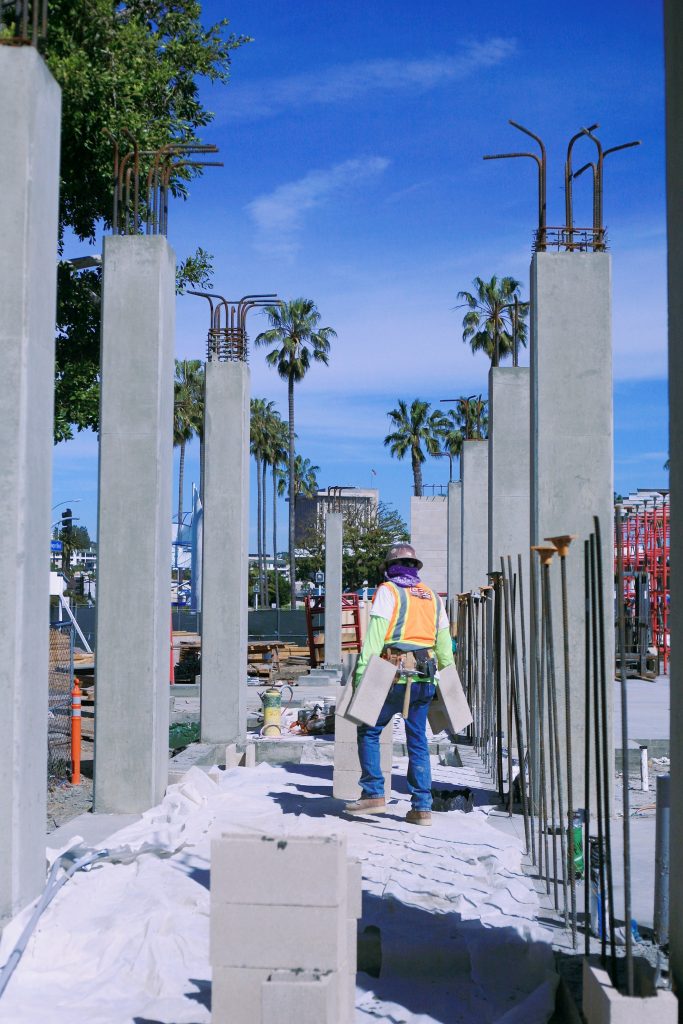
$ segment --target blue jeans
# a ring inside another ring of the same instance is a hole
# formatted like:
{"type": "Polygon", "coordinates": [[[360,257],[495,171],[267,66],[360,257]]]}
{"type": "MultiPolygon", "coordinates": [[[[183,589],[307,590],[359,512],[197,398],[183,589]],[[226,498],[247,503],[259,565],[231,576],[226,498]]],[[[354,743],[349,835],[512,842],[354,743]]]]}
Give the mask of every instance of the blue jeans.
{"type": "Polygon", "coordinates": [[[382,730],[393,717],[402,711],[405,693],[405,685],[412,685],[409,712],[405,725],[409,761],[407,779],[413,810],[430,811],[432,806],[431,783],[431,770],[426,729],[428,710],[436,689],[434,683],[414,682],[410,684],[393,684],[375,726],[359,725],[357,732],[358,752],[362,770],[360,780],[363,798],[380,798],[384,795],[384,781],[381,769],[379,740],[382,730]]]}

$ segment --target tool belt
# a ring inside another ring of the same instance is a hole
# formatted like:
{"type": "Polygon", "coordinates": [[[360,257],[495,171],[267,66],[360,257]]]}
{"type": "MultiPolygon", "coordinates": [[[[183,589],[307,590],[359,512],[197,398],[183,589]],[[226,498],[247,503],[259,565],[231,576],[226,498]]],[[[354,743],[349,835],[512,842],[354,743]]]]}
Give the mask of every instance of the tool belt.
{"type": "Polygon", "coordinates": [[[400,672],[406,675],[415,675],[424,680],[434,681],[437,669],[437,664],[432,651],[428,648],[421,648],[413,650],[403,650],[393,647],[388,647],[384,651],[382,656],[392,664],[396,666],[400,672]]]}

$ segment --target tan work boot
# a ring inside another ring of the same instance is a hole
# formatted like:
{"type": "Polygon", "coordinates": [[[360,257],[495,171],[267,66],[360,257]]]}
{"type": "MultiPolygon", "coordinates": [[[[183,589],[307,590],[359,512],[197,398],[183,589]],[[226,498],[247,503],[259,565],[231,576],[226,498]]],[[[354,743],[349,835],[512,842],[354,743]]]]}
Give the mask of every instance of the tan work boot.
{"type": "Polygon", "coordinates": [[[418,810],[411,809],[406,815],[406,823],[423,826],[432,826],[432,817],[430,811],[418,810]]]}
{"type": "Polygon", "coordinates": [[[353,815],[374,814],[386,813],[386,801],[384,797],[379,798],[362,798],[351,803],[347,803],[345,809],[346,813],[353,815]]]}

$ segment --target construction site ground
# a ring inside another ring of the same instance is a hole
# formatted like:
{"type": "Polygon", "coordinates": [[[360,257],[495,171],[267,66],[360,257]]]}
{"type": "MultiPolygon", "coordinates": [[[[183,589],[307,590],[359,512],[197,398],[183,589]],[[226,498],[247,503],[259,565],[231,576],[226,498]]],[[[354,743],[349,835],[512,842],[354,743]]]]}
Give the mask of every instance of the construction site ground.
{"type": "MultiPolygon", "coordinates": [[[[298,743],[297,763],[215,772],[217,793],[204,789],[208,765],[184,778],[201,790],[200,804],[215,799],[226,812],[230,803],[236,813],[225,820],[228,827],[310,830],[343,828],[352,846],[359,835],[370,844],[362,859],[370,865],[376,850],[390,844],[391,854],[381,894],[372,889],[372,872],[366,877],[368,905],[381,909],[380,917],[395,943],[402,929],[410,935],[425,915],[435,919],[420,931],[425,948],[416,950],[417,962],[422,962],[430,945],[438,964],[429,973],[429,992],[413,1002],[400,990],[390,993],[388,966],[400,953],[393,951],[379,980],[358,974],[357,1019],[409,1021],[502,1020],[500,1003],[488,1005],[478,957],[518,955],[520,938],[533,960],[540,948],[554,949],[561,973],[576,1001],[581,1001],[579,960],[550,897],[524,854],[524,828],[521,813],[510,817],[500,805],[484,766],[471,748],[459,743],[454,764],[442,766],[433,757],[435,785],[470,786],[475,792],[475,812],[435,814],[432,830],[413,830],[402,821],[407,809],[406,762],[400,741],[395,743],[392,813],[382,818],[353,821],[342,815],[343,805],[332,798],[333,741],[310,740],[298,743]],[[401,887],[406,864],[414,863],[417,879],[410,878],[411,891],[418,891],[419,913],[401,887]],[[475,833],[487,851],[470,856],[469,841],[475,833]],[[487,867],[470,893],[465,880],[483,865],[487,867]],[[440,951],[452,943],[453,960],[440,951]],[[521,899],[520,907],[507,905],[507,898],[521,899]],[[453,1005],[463,1006],[461,1016],[453,1016],[453,1005]],[[474,921],[486,940],[473,934],[474,921]],[[464,949],[455,945],[466,936],[464,949]],[[478,952],[472,957],[470,938],[478,952]]],[[[669,685],[666,676],[652,682],[628,681],[630,769],[633,917],[645,942],[636,950],[652,960],[654,947],[648,944],[653,912],[655,819],[655,774],[668,770],[669,685]],[[638,747],[646,741],[652,747],[650,792],[641,791],[638,747]]],[[[141,842],[143,834],[158,836],[154,821],[161,807],[142,817],[82,814],[91,808],[92,764],[86,759],[93,718],[84,720],[84,778],[80,786],[61,785],[51,792],[48,830],[63,826],[47,838],[49,847],[61,847],[80,834],[89,844],[126,842],[127,833],[109,839],[111,831],[126,825],[141,842]]],[[[510,993],[510,1016],[503,1017],[507,1024],[550,1020],[546,997],[559,980],[541,956],[527,979],[545,979],[532,989],[510,993]]],[[[621,917],[623,904],[621,773],[617,771],[612,836],[616,912],[621,917]]],[[[178,1001],[172,1015],[140,1013],[118,1017],[83,1016],[83,1020],[202,1022],[209,1014],[177,1016],[178,1001]]],[[[185,721],[199,718],[198,698],[179,696],[174,699],[173,718],[185,721]]],[[[250,717],[261,706],[257,688],[248,687],[250,717]]],[[[617,699],[615,710],[615,746],[621,747],[620,707],[617,699]]],[[[315,694],[295,686],[296,702],[313,700],[315,694]]],[[[208,958],[204,972],[204,1003],[209,1003],[208,958]]],[[[408,966],[397,961],[391,969],[402,979],[408,966]]],[[[582,919],[583,886],[577,885],[577,905],[582,919]]],[[[173,786],[165,801],[184,802],[173,786]]],[[[208,929],[208,903],[199,916],[208,929]]],[[[506,991],[495,978],[496,1000],[506,991]]],[[[11,985],[32,970],[24,965],[11,985]]],[[[9,927],[3,936],[2,953],[7,953],[9,927]]],[[[138,999],[149,999],[143,984],[138,999]]],[[[566,1008],[555,1020],[563,1019],[572,1010],[566,1008]]],[[[583,949],[583,936],[579,935],[579,954],[583,949]]]]}

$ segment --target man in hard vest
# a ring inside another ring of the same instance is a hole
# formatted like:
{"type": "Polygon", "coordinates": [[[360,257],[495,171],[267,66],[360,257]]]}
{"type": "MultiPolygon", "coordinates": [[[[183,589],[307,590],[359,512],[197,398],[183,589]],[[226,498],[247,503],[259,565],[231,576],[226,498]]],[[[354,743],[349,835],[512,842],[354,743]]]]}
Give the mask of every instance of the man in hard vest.
{"type": "Polygon", "coordinates": [[[360,799],[346,806],[347,813],[354,815],[385,813],[386,807],[383,775],[381,770],[379,740],[382,730],[396,714],[403,713],[409,762],[407,777],[412,806],[406,817],[407,822],[418,825],[431,825],[431,773],[426,726],[430,703],[436,694],[437,670],[454,663],[448,620],[440,597],[420,580],[418,574],[423,565],[411,544],[401,543],[389,547],[384,564],[384,581],[376,591],[371,610],[367,632],[354,674],[354,687],[358,684],[372,655],[381,655],[397,665],[398,672],[375,726],[359,725],[357,735],[361,770],[360,785],[362,790],[360,799]]]}

